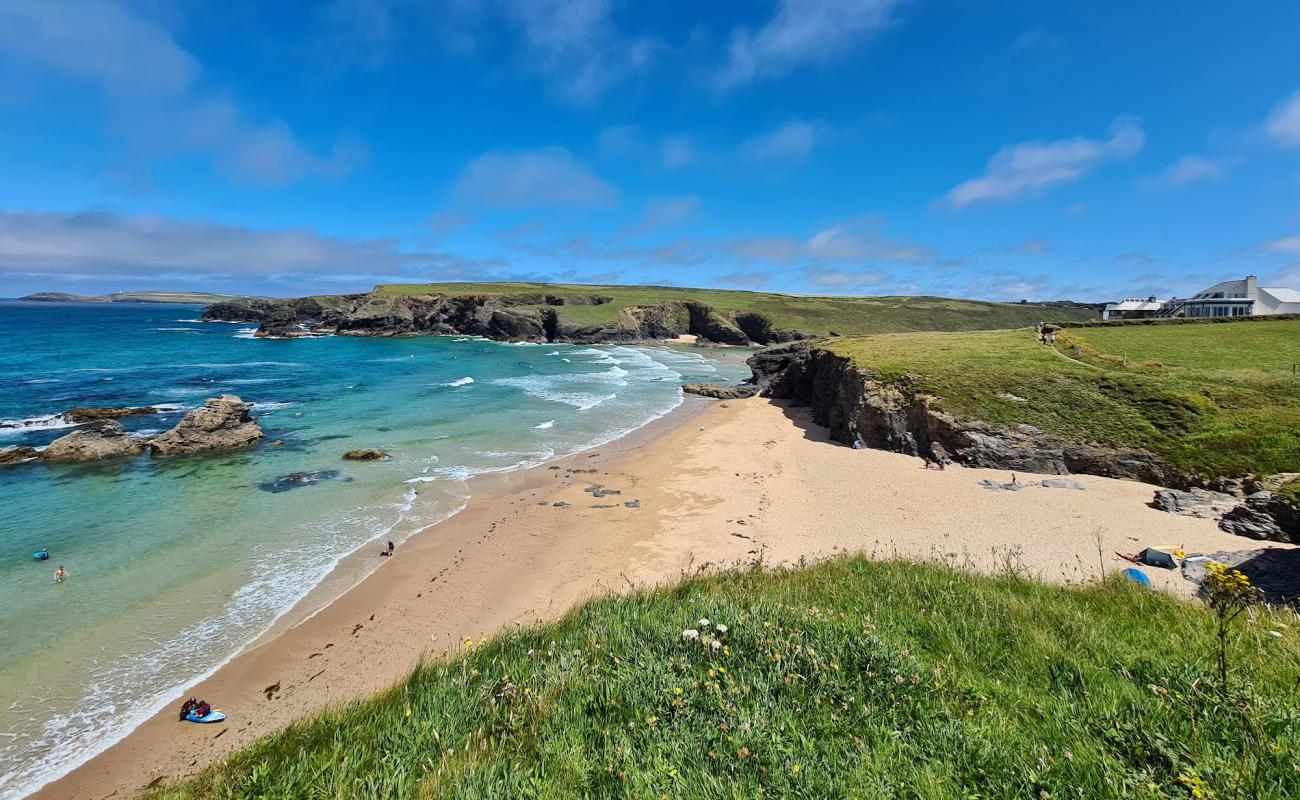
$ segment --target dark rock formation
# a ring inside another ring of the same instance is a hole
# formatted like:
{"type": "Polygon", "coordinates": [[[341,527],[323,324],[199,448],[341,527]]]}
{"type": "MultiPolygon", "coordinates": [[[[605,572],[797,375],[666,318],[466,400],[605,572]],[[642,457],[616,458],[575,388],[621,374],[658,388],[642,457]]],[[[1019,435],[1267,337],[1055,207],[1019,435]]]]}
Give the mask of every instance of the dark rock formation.
{"type": "Polygon", "coordinates": [[[250,413],[253,404],[243,402],[237,396],[226,395],[206,400],[203,407],[190,411],[173,429],[155,437],[149,443],[154,456],[173,456],[241,448],[257,442],[263,435],[258,421],[250,413]]]}
{"type": "Polygon", "coordinates": [[[1300,502],[1273,492],[1263,491],[1249,495],[1240,505],[1224,514],[1218,526],[1224,531],[1254,539],[1300,544],[1300,502]]]}
{"type": "Polygon", "coordinates": [[[102,420],[123,418],[161,413],[160,409],[153,407],[80,407],[70,409],[62,414],[63,419],[69,423],[82,424],[102,420]]]}
{"type": "Polygon", "coordinates": [[[731,386],[725,386],[713,384],[693,383],[682,386],[683,392],[718,399],[741,399],[753,396],[758,392],[758,386],[750,384],[746,384],[731,386]]]}
{"type": "Polygon", "coordinates": [[[940,409],[936,399],[918,392],[907,377],[885,382],[841,356],[798,342],[764,350],[747,360],[764,395],[812,407],[814,422],[829,428],[833,440],[919,456],[930,451],[936,443],[965,465],[1052,474],[1085,473],[1164,484],[1189,484],[1191,480],[1150,452],[1070,442],[1025,424],[1010,430],[974,420],[960,420],[940,409]]]}
{"type": "Polygon", "coordinates": [[[12,465],[22,463],[36,459],[40,457],[40,452],[33,447],[23,446],[17,446],[13,447],[0,449],[0,466],[12,465]]]}
{"type": "Polygon", "coordinates": [[[696,335],[702,342],[739,345],[776,343],[801,338],[799,331],[776,330],[766,318],[752,311],[722,315],[703,303],[692,301],[672,301],[622,308],[611,323],[582,326],[562,320],[555,308],[574,305],[603,305],[612,299],[597,295],[560,295],[539,293],[514,295],[396,295],[378,294],[323,296],[281,300],[248,298],[216,303],[204,310],[204,321],[259,322],[258,337],[283,338],[333,334],[360,336],[471,335],[507,341],[563,342],[588,344],[621,343],[674,338],[685,334],[696,335]]]}
{"type": "Polygon", "coordinates": [[[349,451],[343,455],[344,459],[351,460],[370,461],[387,459],[391,456],[384,451],[377,449],[361,449],[349,451]]]}
{"type": "Polygon", "coordinates": [[[79,462],[94,461],[138,454],[144,450],[145,440],[129,437],[120,423],[110,420],[101,420],[55,440],[43,451],[42,456],[47,462],[79,462]]]}
{"type": "Polygon", "coordinates": [[[352,480],[335,469],[309,472],[297,472],[277,478],[259,485],[259,489],[266,492],[279,493],[309,486],[325,481],[338,480],[348,482],[352,480]]]}

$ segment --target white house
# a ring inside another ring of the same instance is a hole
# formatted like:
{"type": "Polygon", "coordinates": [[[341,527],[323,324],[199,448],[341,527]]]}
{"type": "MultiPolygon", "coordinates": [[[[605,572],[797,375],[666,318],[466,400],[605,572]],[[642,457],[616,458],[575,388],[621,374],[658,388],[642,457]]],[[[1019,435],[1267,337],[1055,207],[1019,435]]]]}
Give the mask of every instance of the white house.
{"type": "Polygon", "coordinates": [[[1220,317],[1300,313],[1300,291],[1278,287],[1260,287],[1256,276],[1248,275],[1245,279],[1221,282],[1183,301],[1183,317],[1220,317]]]}
{"type": "Polygon", "coordinates": [[[1127,299],[1119,303],[1106,303],[1102,313],[1102,319],[1129,319],[1183,317],[1199,318],[1268,315],[1300,313],[1300,291],[1278,287],[1260,287],[1256,276],[1249,275],[1244,279],[1221,282],[1198,293],[1191,298],[1160,301],[1153,296],[1146,299],[1127,299]]]}

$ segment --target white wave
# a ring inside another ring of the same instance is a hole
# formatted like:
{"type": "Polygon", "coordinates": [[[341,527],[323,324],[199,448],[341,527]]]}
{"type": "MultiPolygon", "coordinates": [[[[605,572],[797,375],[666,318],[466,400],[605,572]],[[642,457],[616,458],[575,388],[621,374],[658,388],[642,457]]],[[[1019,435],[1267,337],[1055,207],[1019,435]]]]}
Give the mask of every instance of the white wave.
{"type": "Polygon", "coordinates": [[[293,406],[293,402],[277,402],[269,401],[267,402],[258,402],[253,404],[252,410],[264,413],[269,413],[293,406]]]}
{"type": "Polygon", "coordinates": [[[556,356],[560,355],[560,351],[553,351],[549,353],[544,354],[547,356],[556,356]]]}
{"type": "Polygon", "coordinates": [[[13,420],[0,420],[0,435],[9,435],[39,430],[54,430],[75,427],[82,423],[71,422],[65,419],[61,413],[13,420]]]}
{"type": "Polygon", "coordinates": [[[197,333],[196,329],[190,328],[164,327],[159,327],[157,328],[151,328],[150,331],[161,332],[174,332],[197,333]]]}
{"type": "Polygon", "coordinates": [[[203,362],[168,365],[173,367],[190,368],[225,369],[233,368],[274,366],[279,367],[303,367],[307,365],[300,362],[262,361],[250,361],[248,362],[203,362]]]}
{"type": "Polygon", "coordinates": [[[535,426],[534,425],[534,429],[540,430],[553,428],[555,420],[550,420],[541,423],[535,426]]]}
{"type": "Polygon", "coordinates": [[[502,342],[503,345],[510,346],[522,347],[529,346],[541,346],[542,343],[525,341],[516,341],[514,342],[502,342]]]}
{"type": "Polygon", "coordinates": [[[201,323],[205,320],[198,319],[178,319],[174,322],[183,323],[201,323]]]}
{"type": "Polygon", "coordinates": [[[39,378],[37,379],[26,379],[19,382],[25,384],[38,384],[57,383],[61,382],[60,379],[48,378],[39,378]]]}
{"type": "Polygon", "coordinates": [[[471,377],[467,376],[456,380],[451,381],[443,385],[451,387],[458,387],[472,384],[476,381],[471,377]]]}

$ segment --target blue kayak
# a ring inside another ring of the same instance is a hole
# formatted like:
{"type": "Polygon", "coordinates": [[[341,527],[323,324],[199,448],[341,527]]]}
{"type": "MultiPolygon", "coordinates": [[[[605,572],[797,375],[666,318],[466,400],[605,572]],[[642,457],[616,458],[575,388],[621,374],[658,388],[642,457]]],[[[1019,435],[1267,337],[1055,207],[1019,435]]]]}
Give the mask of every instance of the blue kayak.
{"type": "Polygon", "coordinates": [[[37,560],[48,560],[49,556],[48,551],[44,550],[38,550],[33,553],[33,558],[37,560]]]}
{"type": "Polygon", "coordinates": [[[187,721],[204,724],[220,722],[224,721],[226,718],[223,712],[214,709],[207,715],[203,717],[198,717],[192,712],[185,717],[187,721]]]}

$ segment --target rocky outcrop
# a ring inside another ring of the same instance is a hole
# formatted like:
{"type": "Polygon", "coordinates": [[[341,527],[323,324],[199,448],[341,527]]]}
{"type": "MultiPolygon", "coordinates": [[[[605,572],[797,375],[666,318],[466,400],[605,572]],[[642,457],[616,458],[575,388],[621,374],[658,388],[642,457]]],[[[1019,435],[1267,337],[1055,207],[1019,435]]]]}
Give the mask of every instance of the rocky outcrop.
{"type": "Polygon", "coordinates": [[[144,407],[80,407],[70,409],[62,414],[62,418],[68,423],[81,424],[109,419],[116,419],[161,413],[162,409],[150,406],[144,407]]]}
{"type": "Polygon", "coordinates": [[[1269,491],[1260,491],[1246,497],[1240,505],[1224,514],[1218,526],[1224,531],[1254,539],[1300,544],[1300,500],[1269,491]]]}
{"type": "Polygon", "coordinates": [[[340,480],[344,482],[351,482],[350,478],[335,470],[324,470],[309,472],[295,472],[260,484],[259,488],[263,491],[274,493],[280,493],[317,484],[325,481],[340,480]]]}
{"type": "Polygon", "coordinates": [[[114,420],[101,420],[57,439],[50,443],[41,455],[48,462],[88,462],[139,454],[146,448],[144,440],[128,436],[122,425],[114,420]]]}
{"type": "Polygon", "coordinates": [[[154,456],[177,456],[205,452],[237,449],[256,443],[263,435],[258,420],[251,415],[252,404],[243,402],[237,396],[226,395],[206,400],[203,406],[191,411],[172,429],[153,438],[149,443],[154,456]]]}
{"type": "Polygon", "coordinates": [[[27,462],[36,459],[40,457],[40,452],[35,448],[27,446],[17,446],[0,449],[0,466],[14,465],[27,462]]]}
{"type": "Polygon", "coordinates": [[[359,449],[346,452],[343,456],[344,459],[349,460],[367,461],[384,460],[390,457],[386,452],[378,449],[359,449]]]}
{"type": "Polygon", "coordinates": [[[1184,484],[1190,480],[1150,452],[1066,441],[1027,424],[1005,429],[975,420],[961,420],[943,411],[936,399],[917,391],[907,375],[895,380],[879,380],[874,373],[856,366],[847,359],[802,342],[765,349],[748,360],[763,395],[811,406],[815,423],[828,427],[833,440],[919,456],[932,452],[935,443],[965,465],[1052,474],[1086,473],[1170,485],[1184,484]]]}
{"type": "Polygon", "coordinates": [[[738,345],[769,344],[802,338],[798,331],[778,330],[763,315],[749,311],[722,315],[701,301],[672,301],[621,308],[611,323],[583,325],[565,321],[556,308],[577,305],[602,305],[611,301],[607,296],[578,294],[440,295],[394,295],[376,293],[360,295],[323,296],[280,300],[249,298],[217,303],[204,310],[204,321],[259,322],[258,338],[293,338],[331,334],[386,337],[426,335],[473,335],[497,340],[594,344],[669,339],[689,334],[709,343],[738,345]]]}
{"type": "Polygon", "coordinates": [[[1236,508],[1242,499],[1231,494],[1194,487],[1189,490],[1183,490],[1164,488],[1156,491],[1151,505],[1157,509],[1172,513],[1207,519],[1216,519],[1236,508]]]}
{"type": "Polygon", "coordinates": [[[751,397],[758,393],[757,385],[748,384],[725,386],[715,384],[691,383],[683,385],[682,389],[686,393],[717,399],[741,399],[751,397]]]}

